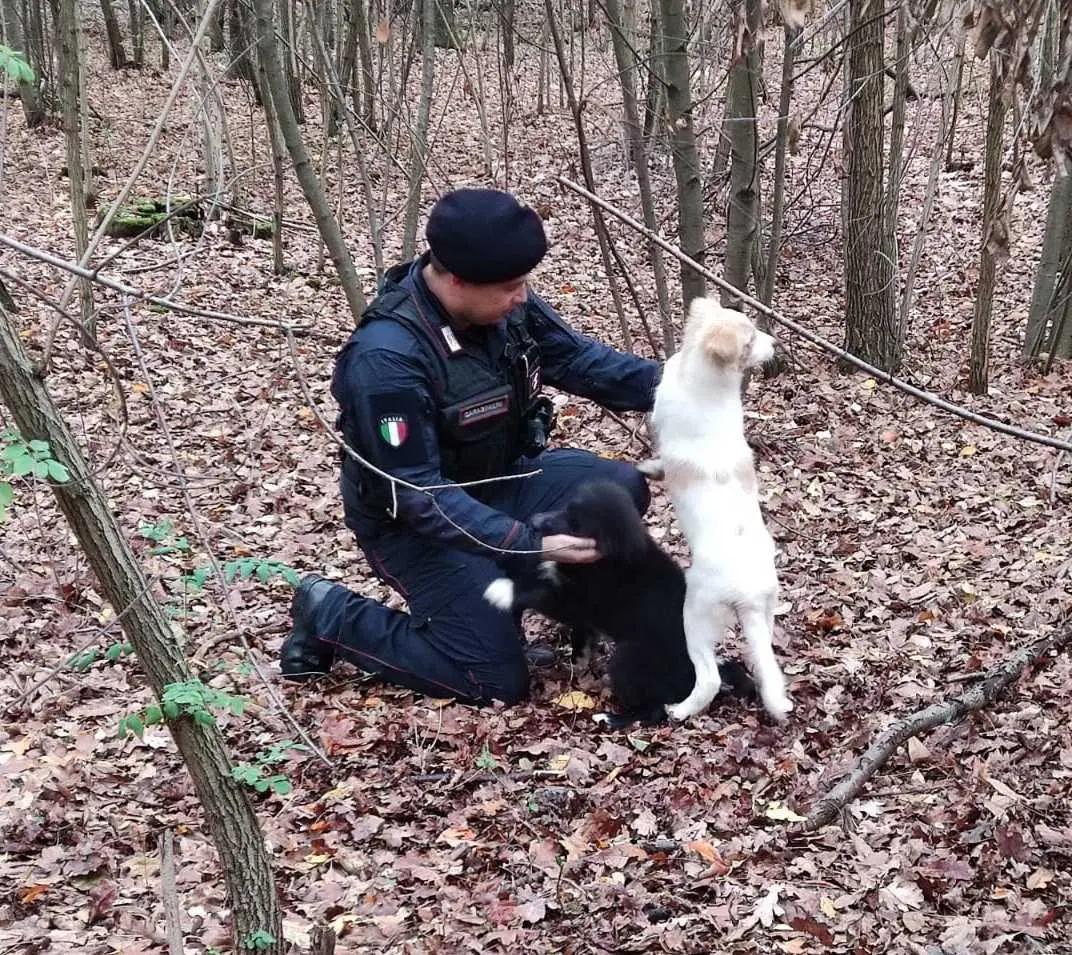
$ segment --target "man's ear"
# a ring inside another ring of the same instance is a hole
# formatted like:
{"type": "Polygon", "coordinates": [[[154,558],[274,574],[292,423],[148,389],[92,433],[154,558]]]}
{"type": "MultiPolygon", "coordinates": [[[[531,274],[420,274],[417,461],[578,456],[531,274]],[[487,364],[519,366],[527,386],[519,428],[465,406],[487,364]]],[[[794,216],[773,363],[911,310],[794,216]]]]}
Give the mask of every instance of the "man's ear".
{"type": "Polygon", "coordinates": [[[711,360],[724,365],[729,365],[737,361],[740,355],[741,346],[739,335],[736,326],[723,322],[716,322],[704,335],[703,344],[704,354],[711,360]]]}

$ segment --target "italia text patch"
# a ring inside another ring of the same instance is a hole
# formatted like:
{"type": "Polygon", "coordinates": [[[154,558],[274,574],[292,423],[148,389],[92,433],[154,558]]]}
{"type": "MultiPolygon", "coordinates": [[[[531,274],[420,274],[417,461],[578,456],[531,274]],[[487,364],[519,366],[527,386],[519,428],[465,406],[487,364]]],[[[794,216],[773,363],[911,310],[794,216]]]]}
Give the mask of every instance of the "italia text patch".
{"type": "Polygon", "coordinates": [[[428,455],[425,438],[424,414],[420,395],[412,391],[396,391],[369,395],[370,420],[365,426],[366,440],[371,440],[383,466],[405,466],[418,464],[426,460],[428,455]]]}

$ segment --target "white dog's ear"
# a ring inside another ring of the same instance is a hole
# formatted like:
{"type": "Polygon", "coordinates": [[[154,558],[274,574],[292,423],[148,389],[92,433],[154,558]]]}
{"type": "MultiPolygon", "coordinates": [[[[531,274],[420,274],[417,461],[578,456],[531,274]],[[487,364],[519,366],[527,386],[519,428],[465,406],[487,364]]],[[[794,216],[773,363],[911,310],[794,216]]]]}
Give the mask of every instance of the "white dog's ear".
{"type": "Polygon", "coordinates": [[[741,353],[741,340],[736,325],[723,321],[718,321],[706,331],[703,341],[703,347],[706,357],[716,362],[726,365],[734,364],[739,360],[741,353]]]}

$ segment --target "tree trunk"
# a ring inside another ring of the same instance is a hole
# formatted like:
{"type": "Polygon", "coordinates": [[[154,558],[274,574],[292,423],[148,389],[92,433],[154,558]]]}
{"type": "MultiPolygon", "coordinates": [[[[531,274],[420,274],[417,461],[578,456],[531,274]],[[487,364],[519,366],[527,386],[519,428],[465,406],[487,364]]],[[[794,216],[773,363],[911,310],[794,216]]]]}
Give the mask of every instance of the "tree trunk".
{"type": "MultiPolygon", "coordinates": [[[[619,0],[605,0],[605,12],[610,30],[615,57],[621,83],[626,126],[627,155],[637,177],[644,224],[650,231],[657,232],[658,226],[650,177],[648,153],[641,126],[635,80],[637,65],[634,52],[627,40],[619,0]]],[[[675,333],[672,320],[666,271],[661,249],[653,243],[648,243],[649,256],[655,281],[660,317],[664,353],[668,358],[676,349],[675,333]]]]}
{"type": "Polygon", "coordinates": [[[112,0],[101,0],[101,5],[108,43],[110,63],[113,69],[118,70],[126,67],[127,61],[121,33],[112,0]]]}
{"type": "Polygon", "coordinates": [[[128,0],[128,6],[132,48],[132,65],[140,69],[144,64],[144,35],[143,22],[144,18],[142,4],[137,0],[128,0]]]}
{"type": "Polygon", "coordinates": [[[410,260],[415,254],[417,222],[421,206],[421,186],[424,179],[427,159],[427,139],[432,97],[435,77],[435,58],[438,28],[436,10],[439,0],[422,0],[421,29],[422,65],[421,91],[416,123],[411,139],[411,155],[407,199],[405,210],[402,244],[402,260],[410,260]]]}
{"type": "MultiPolygon", "coordinates": [[[[731,59],[733,63],[728,82],[726,115],[731,146],[730,188],[727,212],[727,227],[724,277],[737,289],[748,293],[752,268],[752,257],[759,226],[759,176],[757,114],[759,85],[762,81],[761,52],[758,45],[761,41],[762,16],[760,0],[737,0],[731,33],[735,46],[739,41],[742,47],[733,49],[731,59]]],[[[721,294],[722,305],[738,308],[741,300],[725,290],[721,294]]]]}
{"type": "Polygon", "coordinates": [[[1062,176],[1059,172],[1054,180],[1048,206],[1047,222],[1040,259],[1036,272],[1023,352],[1024,358],[1035,359],[1041,351],[1057,353],[1059,357],[1070,357],[1066,350],[1063,354],[1055,348],[1053,335],[1064,304],[1057,293],[1061,285],[1069,286],[1068,278],[1062,283],[1062,275],[1072,276],[1072,170],[1062,176]]]}
{"type": "Polygon", "coordinates": [[[455,27],[455,17],[454,0],[437,0],[433,5],[432,15],[434,24],[434,46],[441,49],[458,49],[458,44],[455,27]]]}
{"type": "Polygon", "coordinates": [[[503,0],[501,17],[503,38],[503,57],[504,67],[507,72],[512,72],[515,67],[516,53],[515,46],[516,0],[503,0]]]}
{"type": "Polygon", "coordinates": [[[957,30],[956,47],[954,57],[955,66],[953,71],[954,75],[952,108],[948,132],[945,165],[947,172],[952,168],[957,121],[959,116],[962,93],[966,35],[967,29],[962,27],[957,30]]]}
{"type": "Polygon", "coordinates": [[[250,53],[254,40],[253,32],[250,26],[250,14],[243,0],[227,0],[227,9],[230,62],[228,66],[228,74],[243,79],[250,83],[258,106],[263,105],[260,86],[257,81],[256,71],[250,53]]]}
{"type": "Polygon", "coordinates": [[[357,33],[358,52],[361,68],[361,105],[358,109],[357,96],[357,84],[355,84],[354,106],[358,115],[363,117],[370,131],[375,131],[377,127],[374,96],[375,84],[368,17],[364,0],[353,0],[352,12],[355,19],[355,26],[357,33]]]}
{"type": "MultiPolygon", "coordinates": [[[[678,203],[678,234],[682,251],[702,266],[705,258],[704,207],[699,158],[693,124],[687,44],[688,32],[684,17],[683,0],[659,0],[661,34],[660,45],[662,68],[659,72],[667,90],[666,112],[670,133],[678,203]]],[[[705,282],[700,274],[683,266],[681,270],[681,283],[683,303],[686,309],[693,299],[705,293],[705,282]]]]}
{"type": "MultiPolygon", "coordinates": [[[[566,54],[552,0],[544,0],[546,16],[560,70],[561,78],[564,84],[578,140],[579,153],[586,187],[594,193],[596,189],[580,104],[575,93],[572,76],[566,58],[566,54]]],[[[603,264],[622,331],[623,345],[626,350],[632,350],[632,334],[627,322],[611,259],[610,244],[605,220],[601,209],[593,207],[593,218],[603,264]]]]}
{"type": "Polygon", "coordinates": [[[356,324],[366,307],[366,301],[349,252],[320,182],[313,168],[292,108],[279,50],[276,41],[273,20],[273,0],[255,0],[258,52],[284,141],[290,154],[298,181],[314,215],[320,234],[332,258],[356,324]]]}
{"type": "MultiPolygon", "coordinates": [[[[151,594],[150,587],[75,440],[29,360],[7,312],[0,307],[0,393],[21,435],[27,440],[38,439],[48,442],[53,458],[66,466],[71,478],[63,484],[49,483],[58,505],[82,547],[104,595],[116,613],[158,700],[167,685],[190,681],[191,673],[165,614],[151,594]]],[[[232,766],[221,734],[214,721],[205,726],[186,715],[166,721],[203,804],[207,826],[217,849],[232,908],[235,951],[253,950],[247,941],[257,933],[262,943],[255,950],[262,955],[281,955],[284,950],[281,913],[264,839],[242,784],[231,777],[232,766]]]]}
{"type": "Polygon", "coordinates": [[[896,285],[892,217],[884,202],[884,66],[883,45],[885,0],[849,0],[848,76],[845,127],[843,132],[846,332],[845,347],[849,352],[891,373],[899,367],[901,358],[896,325],[896,285]]]}
{"type": "Polygon", "coordinates": [[[297,52],[297,32],[295,28],[295,0],[280,0],[280,32],[283,46],[281,58],[284,66],[284,73],[292,110],[296,122],[299,126],[305,123],[304,105],[297,52]]]}
{"type": "MultiPolygon", "coordinates": [[[[45,14],[41,0],[32,0],[22,8],[25,14],[23,21],[23,50],[26,60],[36,75],[33,83],[18,83],[18,90],[27,127],[32,129],[40,126],[47,117],[50,105],[54,102],[54,86],[49,79],[56,74],[45,47],[45,14]]],[[[18,27],[18,19],[13,19],[14,24],[18,27]]]]}
{"type": "MultiPolygon", "coordinates": [[[[60,90],[65,137],[67,169],[70,191],[76,260],[81,261],[88,245],[88,224],[86,204],[86,175],[89,171],[84,166],[81,119],[81,51],[78,0],[60,0],[57,11],[57,54],[60,73],[60,90]]],[[[82,280],[80,284],[80,301],[83,327],[89,336],[94,335],[92,286],[88,280],[82,280]]]]}
{"type": "Polygon", "coordinates": [[[795,61],[795,44],[803,29],[784,26],[783,64],[780,90],[770,233],[763,282],[758,296],[764,305],[771,306],[780,256],[784,219],[785,179],[786,157],[789,147],[789,112],[792,100],[793,76],[795,61]]]}
{"type": "Polygon", "coordinates": [[[988,389],[989,342],[993,296],[996,273],[996,256],[1007,250],[1007,237],[1000,234],[1003,229],[1000,218],[1001,178],[1004,124],[1006,112],[999,76],[999,53],[993,50],[989,56],[991,61],[984,170],[983,220],[979,278],[973,318],[969,386],[973,394],[986,394],[988,389]]]}

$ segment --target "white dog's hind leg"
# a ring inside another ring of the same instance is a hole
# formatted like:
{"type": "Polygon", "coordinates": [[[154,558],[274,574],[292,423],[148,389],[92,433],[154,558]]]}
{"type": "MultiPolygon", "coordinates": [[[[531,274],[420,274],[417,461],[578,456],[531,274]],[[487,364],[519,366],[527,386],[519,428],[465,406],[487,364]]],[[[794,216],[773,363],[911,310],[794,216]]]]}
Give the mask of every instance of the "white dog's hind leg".
{"type": "Polygon", "coordinates": [[[677,720],[683,720],[702,711],[710,704],[721,689],[721,681],[716,650],[722,639],[727,621],[724,607],[720,604],[707,601],[697,595],[698,586],[690,586],[687,590],[683,614],[683,619],[688,653],[696,671],[696,682],[692,691],[686,699],[676,704],[668,704],[665,709],[670,717],[677,720]]]}
{"type": "Polygon", "coordinates": [[[749,643],[760,695],[769,714],[777,720],[783,720],[794,707],[786,691],[785,680],[774,653],[772,644],[773,634],[773,598],[761,608],[754,605],[740,607],[739,614],[742,630],[749,643]]]}

